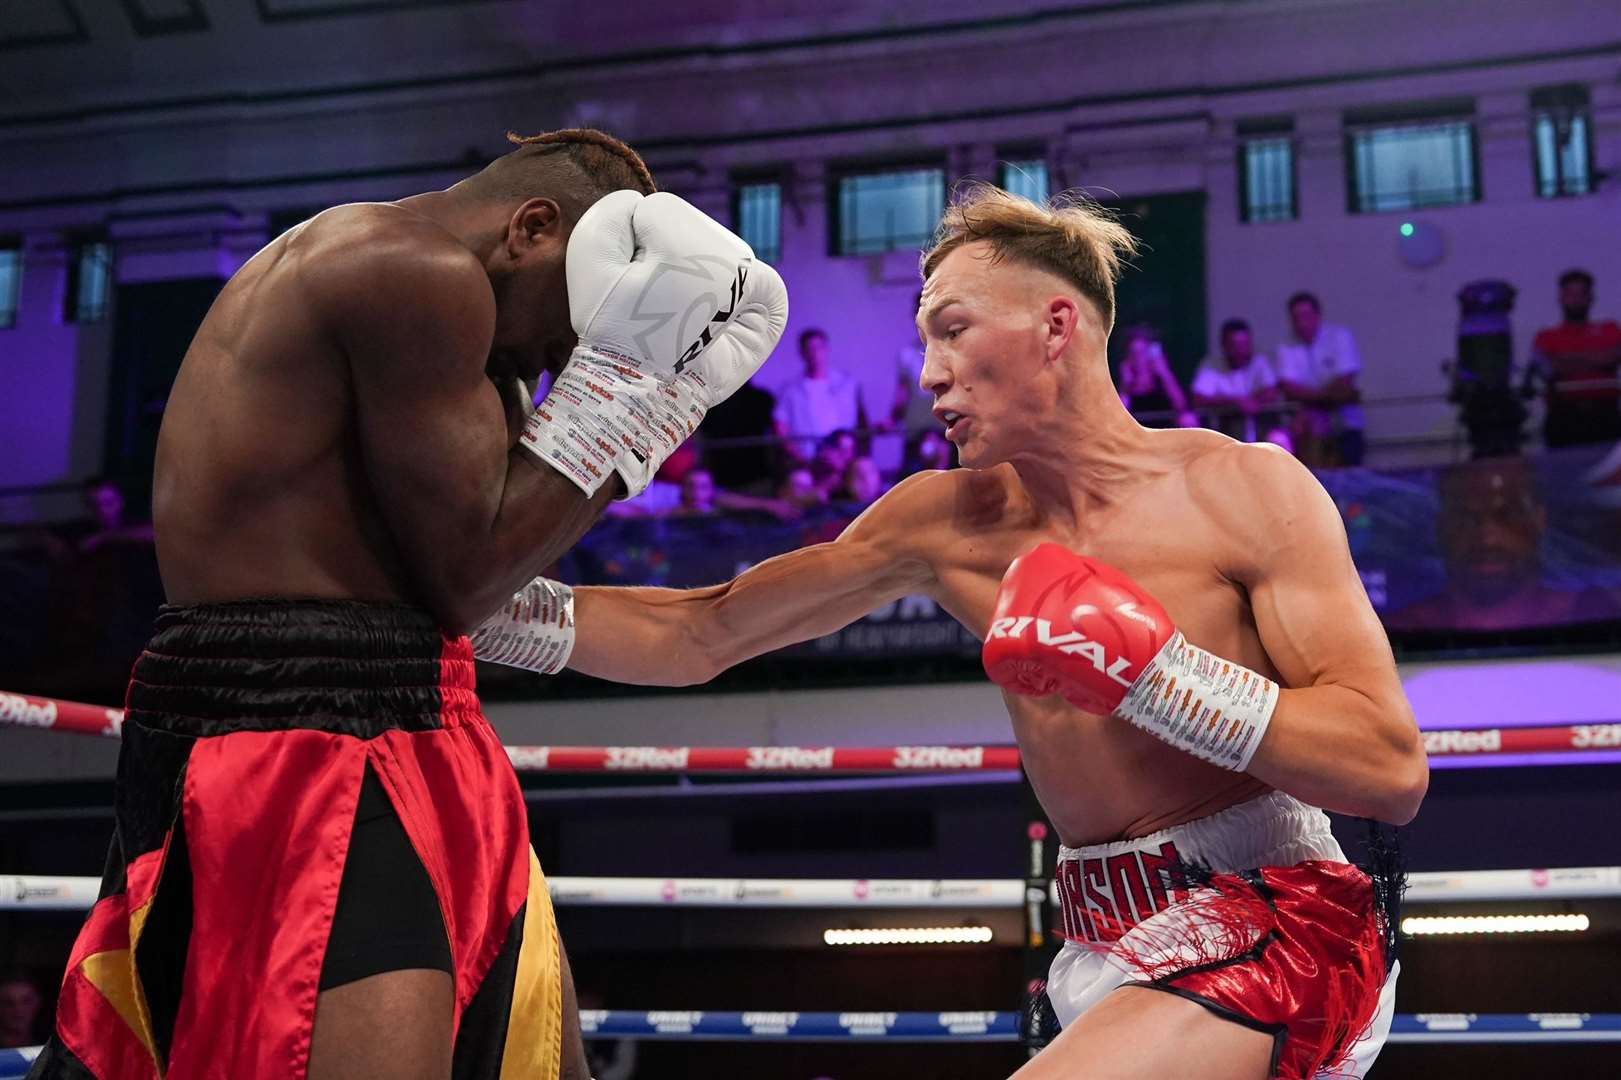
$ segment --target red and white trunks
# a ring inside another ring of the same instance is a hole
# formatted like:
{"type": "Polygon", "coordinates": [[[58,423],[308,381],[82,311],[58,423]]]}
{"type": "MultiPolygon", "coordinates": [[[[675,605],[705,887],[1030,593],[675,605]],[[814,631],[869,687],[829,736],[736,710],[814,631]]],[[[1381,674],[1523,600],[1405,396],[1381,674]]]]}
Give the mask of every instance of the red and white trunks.
{"type": "Polygon", "coordinates": [[[1278,791],[1222,811],[1136,840],[1060,850],[1058,870],[1062,931],[1067,941],[1050,968],[1047,991],[1060,1024],[1067,1026],[1112,991],[1124,985],[1148,986],[1194,1000],[1224,1018],[1275,1036],[1273,1076],[1293,1080],[1322,1076],[1363,1077],[1390,1031],[1398,966],[1386,967],[1386,923],[1372,878],[1347,862],[1324,813],[1278,791]]]}

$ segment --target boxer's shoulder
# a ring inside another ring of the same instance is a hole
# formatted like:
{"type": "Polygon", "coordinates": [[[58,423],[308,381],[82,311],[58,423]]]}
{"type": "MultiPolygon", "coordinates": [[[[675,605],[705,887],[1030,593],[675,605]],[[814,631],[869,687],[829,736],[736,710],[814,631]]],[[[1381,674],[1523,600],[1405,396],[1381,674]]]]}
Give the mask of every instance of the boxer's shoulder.
{"type": "Polygon", "coordinates": [[[1343,541],[1343,529],[1336,506],[1311,471],[1281,448],[1268,443],[1251,444],[1229,441],[1188,462],[1184,474],[1189,500],[1216,526],[1215,534],[1227,538],[1232,555],[1242,555],[1242,563],[1265,558],[1266,553],[1303,535],[1320,538],[1337,529],[1343,541]]]}
{"type": "Polygon", "coordinates": [[[440,328],[443,334],[458,340],[477,340],[485,331],[494,332],[495,299],[487,274],[474,253],[439,225],[412,211],[388,203],[363,203],[335,207],[304,223],[289,241],[288,255],[295,261],[293,269],[313,308],[325,314],[340,332],[386,339],[401,335],[419,338],[425,327],[440,328]]]}
{"type": "Polygon", "coordinates": [[[423,293],[458,284],[477,284],[489,292],[488,279],[474,253],[440,225],[417,213],[390,203],[359,203],[334,207],[301,224],[288,240],[288,253],[298,258],[302,272],[321,276],[325,284],[340,284],[349,276],[377,275],[369,283],[372,288],[412,288],[423,293]]]}

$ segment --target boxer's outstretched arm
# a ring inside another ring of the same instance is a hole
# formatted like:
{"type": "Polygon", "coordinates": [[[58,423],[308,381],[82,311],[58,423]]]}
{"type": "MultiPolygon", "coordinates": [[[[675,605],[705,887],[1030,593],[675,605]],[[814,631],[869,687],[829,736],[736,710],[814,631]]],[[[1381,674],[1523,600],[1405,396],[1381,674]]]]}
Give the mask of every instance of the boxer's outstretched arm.
{"type": "Polygon", "coordinates": [[[420,593],[419,599],[451,633],[470,629],[571,546],[593,522],[620,486],[610,481],[589,501],[575,484],[525,451],[509,451],[507,405],[487,374],[495,323],[495,302],[486,274],[472,254],[426,223],[394,220],[309,267],[306,276],[310,299],[346,354],[354,386],[362,462],[395,545],[420,593]]]}
{"type": "Polygon", "coordinates": [[[1343,524],[1334,503],[1309,471],[1284,453],[1261,447],[1234,447],[1231,468],[1209,478],[1207,502],[1221,502],[1244,555],[1230,573],[1248,591],[1260,639],[1284,686],[1266,734],[1247,768],[1252,775],[1307,802],[1336,811],[1403,825],[1414,817],[1428,785],[1427,758],[1384,631],[1369,602],[1351,558],[1343,524]]]}
{"type": "Polygon", "coordinates": [[[930,520],[938,516],[938,492],[929,491],[938,474],[925,472],[906,479],[872,505],[834,541],[803,548],[759,563],[725,585],[690,590],[632,587],[583,587],[575,590],[576,640],[567,666],[586,674],[623,683],[674,686],[706,682],[724,669],[754,656],[836,631],[875,608],[907,595],[930,592],[936,576],[926,555],[930,520]]]}

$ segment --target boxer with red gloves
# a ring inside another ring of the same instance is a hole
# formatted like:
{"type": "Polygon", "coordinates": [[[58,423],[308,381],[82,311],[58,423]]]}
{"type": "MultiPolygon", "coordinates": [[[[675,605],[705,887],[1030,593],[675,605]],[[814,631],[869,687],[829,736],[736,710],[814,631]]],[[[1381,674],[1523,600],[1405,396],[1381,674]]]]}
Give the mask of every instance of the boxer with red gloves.
{"type": "Polygon", "coordinates": [[[1114,280],[1130,234],[1086,203],[1041,206],[984,186],[947,211],[936,245],[926,254],[918,329],[926,347],[922,380],[965,468],[905,478],[832,541],[770,559],[712,589],[577,588],[538,579],[473,637],[480,654],[639,684],[697,683],[750,656],[829,633],[906,594],[927,594],[985,640],[984,665],[1004,695],[1026,772],[1062,842],[1058,874],[1065,944],[1050,970],[1048,993],[1063,1030],[1016,1078],[1229,1078],[1363,1076],[1381,1045],[1392,1015],[1396,968],[1390,946],[1389,880],[1348,863],[1319,807],[1398,824],[1413,818],[1427,785],[1427,761],[1384,634],[1356,574],[1337,509],[1308,471],[1274,447],[1243,445],[1211,431],[1143,429],[1124,410],[1110,380],[1106,346],[1114,315],[1114,280]]]}
{"type": "Polygon", "coordinates": [[[983,663],[992,681],[1015,694],[1042,697],[1057,693],[1086,713],[1118,715],[1178,748],[1223,768],[1244,772],[1264,734],[1277,700],[1276,682],[1188,643],[1159,603],[1121,571],[1048,542],[1015,561],[1004,576],[983,650],[983,663]]]}

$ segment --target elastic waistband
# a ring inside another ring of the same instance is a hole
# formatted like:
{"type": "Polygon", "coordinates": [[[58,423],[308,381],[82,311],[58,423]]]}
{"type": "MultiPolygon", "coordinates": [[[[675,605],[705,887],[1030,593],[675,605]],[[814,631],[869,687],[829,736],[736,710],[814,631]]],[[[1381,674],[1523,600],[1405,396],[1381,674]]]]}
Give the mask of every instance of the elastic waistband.
{"type": "Polygon", "coordinates": [[[428,612],[408,605],[339,600],[266,599],[161,608],[153,636],[135,666],[127,698],[129,722],[195,735],[287,728],[315,728],[368,737],[389,729],[420,730],[447,726],[478,710],[471,645],[467,638],[444,635],[428,612]]]}
{"type": "Polygon", "coordinates": [[[1137,838],[1076,848],[1060,847],[1059,860],[1106,860],[1115,855],[1136,852],[1158,852],[1171,844],[1182,861],[1197,862],[1216,872],[1233,872],[1271,865],[1288,865],[1309,859],[1345,860],[1343,853],[1332,834],[1326,814],[1282,792],[1273,791],[1221,811],[1137,838]]]}

